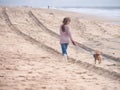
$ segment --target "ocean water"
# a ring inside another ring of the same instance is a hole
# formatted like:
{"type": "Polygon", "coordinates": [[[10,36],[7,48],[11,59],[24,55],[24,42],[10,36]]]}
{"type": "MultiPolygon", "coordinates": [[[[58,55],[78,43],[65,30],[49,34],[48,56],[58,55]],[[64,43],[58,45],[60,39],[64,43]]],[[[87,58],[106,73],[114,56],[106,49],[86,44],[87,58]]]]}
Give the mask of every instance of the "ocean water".
{"type": "Polygon", "coordinates": [[[106,7],[108,8],[103,7],[97,8],[99,7],[89,8],[91,7],[85,8],[80,8],[76,7],[78,8],[56,8],[58,9],[67,11],[71,11],[80,13],[87,14],[91,15],[98,16],[106,18],[109,18],[113,20],[117,23],[117,22],[120,23],[120,7],[106,7]]]}

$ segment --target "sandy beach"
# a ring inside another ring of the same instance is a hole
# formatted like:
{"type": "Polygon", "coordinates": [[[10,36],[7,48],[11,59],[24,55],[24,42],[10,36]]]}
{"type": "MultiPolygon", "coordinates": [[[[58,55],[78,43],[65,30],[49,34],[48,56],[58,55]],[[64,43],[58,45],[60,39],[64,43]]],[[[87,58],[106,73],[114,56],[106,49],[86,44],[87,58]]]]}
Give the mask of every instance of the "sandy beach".
{"type": "Polygon", "coordinates": [[[17,7],[0,7],[0,90],[120,90],[120,24],[115,24],[107,20],[78,13],[63,11],[52,9],[48,9],[17,7]],[[67,64],[61,54],[61,50],[59,40],[59,28],[62,23],[63,18],[67,16],[71,17],[71,25],[70,23],[72,35],[74,39],[78,44],[77,48],[70,43],[68,49],[69,61],[67,64]],[[101,64],[94,65],[93,52],[96,48],[102,52],[102,59],[103,59],[101,64]]]}

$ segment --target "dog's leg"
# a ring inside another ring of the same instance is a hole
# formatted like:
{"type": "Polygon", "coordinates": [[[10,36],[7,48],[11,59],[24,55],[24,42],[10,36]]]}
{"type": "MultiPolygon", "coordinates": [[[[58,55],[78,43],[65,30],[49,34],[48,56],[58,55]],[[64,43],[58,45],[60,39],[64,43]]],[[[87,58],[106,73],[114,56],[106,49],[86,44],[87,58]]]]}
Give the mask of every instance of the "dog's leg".
{"type": "Polygon", "coordinates": [[[102,60],[101,61],[101,57],[99,57],[99,64],[100,64],[102,60]]]}
{"type": "Polygon", "coordinates": [[[96,58],[94,61],[96,65],[96,58]]]}

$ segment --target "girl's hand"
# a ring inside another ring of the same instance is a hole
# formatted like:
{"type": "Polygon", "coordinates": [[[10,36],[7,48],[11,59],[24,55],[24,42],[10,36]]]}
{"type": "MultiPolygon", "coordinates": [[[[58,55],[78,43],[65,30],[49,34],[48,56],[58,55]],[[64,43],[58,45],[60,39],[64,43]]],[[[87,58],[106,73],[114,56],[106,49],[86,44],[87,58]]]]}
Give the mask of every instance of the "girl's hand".
{"type": "Polygon", "coordinates": [[[72,44],[76,46],[77,45],[75,41],[72,40],[72,44]]]}

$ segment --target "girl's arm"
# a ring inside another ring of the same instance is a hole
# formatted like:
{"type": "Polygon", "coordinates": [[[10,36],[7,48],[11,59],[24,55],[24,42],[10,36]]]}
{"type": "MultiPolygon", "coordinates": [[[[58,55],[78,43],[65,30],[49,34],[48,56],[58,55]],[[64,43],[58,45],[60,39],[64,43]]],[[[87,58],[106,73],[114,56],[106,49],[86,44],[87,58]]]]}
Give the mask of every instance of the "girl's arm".
{"type": "Polygon", "coordinates": [[[68,35],[69,36],[71,41],[72,41],[73,45],[77,45],[76,44],[72,37],[70,30],[71,29],[67,26],[66,28],[68,35]]]}

